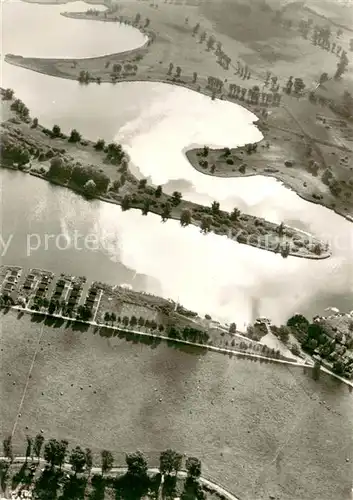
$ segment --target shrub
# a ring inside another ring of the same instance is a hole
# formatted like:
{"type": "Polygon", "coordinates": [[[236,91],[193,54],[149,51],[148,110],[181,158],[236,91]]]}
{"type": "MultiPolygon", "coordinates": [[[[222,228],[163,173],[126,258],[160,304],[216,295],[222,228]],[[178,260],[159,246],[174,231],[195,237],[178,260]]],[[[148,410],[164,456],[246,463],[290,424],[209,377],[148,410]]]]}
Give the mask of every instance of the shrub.
{"type": "Polygon", "coordinates": [[[104,149],[105,145],[105,141],[102,139],[98,139],[94,146],[94,148],[98,151],[100,151],[104,149]]]}
{"type": "Polygon", "coordinates": [[[68,141],[74,143],[79,142],[81,139],[81,135],[76,129],[72,129],[69,137],[68,141]]]}
{"type": "Polygon", "coordinates": [[[234,160],[231,158],[227,158],[226,163],[230,165],[234,165],[234,160]]]}

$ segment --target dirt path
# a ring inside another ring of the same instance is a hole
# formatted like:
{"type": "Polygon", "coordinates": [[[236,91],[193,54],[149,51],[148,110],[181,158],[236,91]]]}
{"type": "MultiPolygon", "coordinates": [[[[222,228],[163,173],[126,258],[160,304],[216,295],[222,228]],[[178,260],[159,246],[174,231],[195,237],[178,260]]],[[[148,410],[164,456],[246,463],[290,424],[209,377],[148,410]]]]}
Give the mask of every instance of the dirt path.
{"type": "Polygon", "coordinates": [[[26,382],[22,396],[16,415],[14,423],[11,434],[12,438],[13,437],[16,430],[17,425],[18,421],[27,391],[32,372],[36,359],[39,349],[41,339],[43,335],[44,325],[45,324],[43,324],[37,339],[37,342],[35,350],[30,367],[28,373],[27,377],[26,382]]]}

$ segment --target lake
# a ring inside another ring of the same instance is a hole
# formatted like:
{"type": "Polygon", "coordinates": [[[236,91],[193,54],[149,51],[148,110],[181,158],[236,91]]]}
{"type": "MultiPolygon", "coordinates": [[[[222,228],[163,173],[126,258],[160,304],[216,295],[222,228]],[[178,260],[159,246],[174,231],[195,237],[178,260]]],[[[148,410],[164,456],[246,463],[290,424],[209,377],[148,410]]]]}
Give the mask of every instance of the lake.
{"type": "MultiPolygon", "coordinates": [[[[76,82],[47,76],[5,64],[3,68],[3,86],[12,88],[44,125],[51,126],[56,123],[65,131],[76,128],[93,141],[99,137],[120,141],[128,151],[136,170],[155,184],[164,183],[166,191],[180,190],[185,198],[208,204],[217,199],[226,210],[237,206],[242,210],[278,222],[283,221],[333,241],[333,258],[323,261],[308,261],[296,258],[283,259],[277,255],[238,244],[223,237],[212,235],[203,236],[195,227],[182,228],[175,220],[162,224],[159,217],[152,215],[144,217],[137,211],[122,213],[119,207],[95,201],[89,203],[73,193],[24,174],[1,170],[3,239],[15,234],[3,262],[40,267],[77,274],[114,283],[130,283],[136,288],[180,300],[185,306],[227,321],[235,321],[240,328],[256,316],[265,315],[279,323],[298,310],[310,315],[321,313],[328,305],[350,310],[353,300],[352,224],[325,208],[306,202],[272,178],[217,179],[205,176],[193,169],[185,158],[184,150],[193,145],[234,146],[262,139],[261,134],[253,124],[256,117],[241,106],[208,98],[186,89],[155,83],[128,83],[81,86],[76,82]],[[51,240],[45,248],[45,235],[67,235],[72,242],[75,231],[97,236],[101,246],[95,250],[68,248],[60,251],[51,240]],[[41,243],[38,249],[27,256],[27,238],[32,232],[40,235],[41,243]]],[[[50,6],[30,5],[19,2],[4,3],[4,29],[3,52],[37,56],[84,57],[134,48],[144,42],[142,35],[131,27],[122,27],[112,24],[69,19],[59,15],[62,11],[88,9],[83,3],[50,6]],[[75,31],[75,47],[66,34],[76,26],[75,31]],[[15,22],[21,29],[10,31],[15,22]]]]}

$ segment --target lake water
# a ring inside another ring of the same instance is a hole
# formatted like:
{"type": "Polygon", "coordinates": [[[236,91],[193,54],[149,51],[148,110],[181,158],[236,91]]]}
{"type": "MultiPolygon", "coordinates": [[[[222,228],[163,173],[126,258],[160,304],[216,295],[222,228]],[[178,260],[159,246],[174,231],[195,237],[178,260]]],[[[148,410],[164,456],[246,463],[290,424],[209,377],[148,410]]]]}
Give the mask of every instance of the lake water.
{"type": "MultiPolygon", "coordinates": [[[[14,233],[10,248],[2,261],[86,275],[90,279],[99,279],[115,283],[131,283],[134,287],[180,300],[187,307],[230,321],[236,321],[240,327],[258,315],[266,315],[279,323],[298,310],[313,315],[332,305],[351,310],[353,301],[353,225],[321,206],[307,203],[273,179],[261,177],[225,180],[208,177],[194,171],[182,152],[192,145],[234,146],[262,139],[253,122],[257,118],[239,106],[222,101],[213,101],[189,90],[157,83],[129,83],[80,86],[77,82],[50,77],[5,64],[3,68],[3,86],[12,88],[44,125],[51,126],[57,122],[65,132],[74,127],[90,138],[116,139],[124,144],[136,168],[154,183],[166,183],[166,190],[181,190],[185,198],[209,204],[216,198],[226,210],[238,206],[241,210],[279,222],[283,221],[334,241],[333,258],[323,261],[308,261],[296,258],[283,259],[279,256],[242,245],[212,234],[203,237],[195,227],[182,228],[175,220],[161,225],[160,218],[152,215],[144,217],[137,211],[122,213],[119,207],[94,201],[89,203],[71,192],[19,173],[1,171],[3,239],[14,233]],[[73,239],[76,230],[83,234],[94,234],[99,237],[100,248],[96,251],[55,248],[52,239],[45,250],[44,235],[61,233],[73,239]],[[28,257],[26,248],[27,234],[36,233],[41,235],[41,247],[28,257]]],[[[72,20],[59,15],[62,10],[87,10],[85,4],[80,3],[58,6],[42,6],[11,2],[4,9],[4,37],[3,52],[37,56],[84,57],[127,49],[142,44],[141,35],[127,26],[120,41],[119,28],[113,24],[72,20]],[[74,45],[67,35],[69,25],[80,30],[74,45]],[[22,37],[10,33],[15,22],[21,27],[22,37]],[[56,25],[48,34],[43,17],[56,25]]]]}

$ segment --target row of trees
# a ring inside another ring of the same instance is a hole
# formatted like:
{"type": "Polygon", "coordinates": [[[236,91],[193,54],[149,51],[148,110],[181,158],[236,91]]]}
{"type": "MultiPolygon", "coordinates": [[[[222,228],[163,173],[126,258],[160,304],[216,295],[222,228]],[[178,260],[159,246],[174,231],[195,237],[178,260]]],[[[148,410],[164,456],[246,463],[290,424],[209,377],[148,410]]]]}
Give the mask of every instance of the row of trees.
{"type": "MultiPolygon", "coordinates": [[[[39,462],[43,451],[43,457],[47,464],[52,469],[57,469],[61,470],[68,460],[74,475],[85,472],[90,474],[93,467],[93,454],[91,448],[83,448],[77,446],[69,451],[69,444],[67,440],[49,439],[46,443],[42,434],[38,434],[33,438],[30,436],[26,435],[26,446],[25,457],[26,461],[36,458],[39,462]]],[[[159,463],[159,468],[161,475],[168,475],[172,474],[177,475],[181,469],[183,464],[183,455],[171,449],[160,452],[159,463]]],[[[137,480],[139,480],[147,476],[148,472],[148,463],[144,454],[140,451],[126,454],[125,458],[127,469],[127,473],[137,480]]],[[[201,461],[195,457],[188,457],[185,461],[185,467],[188,477],[197,480],[201,475],[201,461]]],[[[102,450],[100,454],[100,466],[102,475],[108,473],[113,469],[114,461],[114,457],[111,451],[107,450],[102,450]]],[[[3,454],[11,463],[14,459],[14,455],[12,443],[12,436],[10,435],[3,440],[3,454]]]]}
{"type": "Polygon", "coordinates": [[[164,324],[159,324],[154,320],[145,319],[145,318],[141,316],[138,318],[133,315],[130,317],[126,316],[118,316],[113,312],[111,313],[107,311],[104,314],[104,321],[107,325],[109,323],[113,326],[116,322],[123,325],[126,329],[129,325],[132,329],[138,326],[142,328],[143,327],[153,330],[157,330],[158,329],[161,333],[164,329],[164,324]]]}

